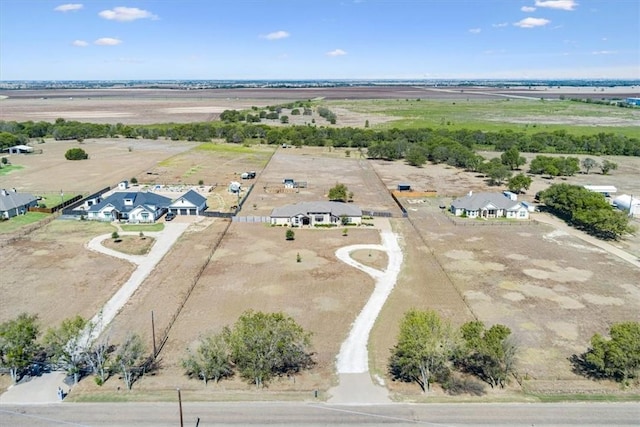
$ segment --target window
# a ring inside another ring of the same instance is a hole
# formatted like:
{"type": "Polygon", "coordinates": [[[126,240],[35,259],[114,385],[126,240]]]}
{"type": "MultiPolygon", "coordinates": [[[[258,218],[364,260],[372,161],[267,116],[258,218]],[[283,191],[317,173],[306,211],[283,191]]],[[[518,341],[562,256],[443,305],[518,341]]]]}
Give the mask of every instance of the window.
{"type": "Polygon", "coordinates": [[[324,218],[323,216],[317,215],[314,217],[314,221],[317,222],[323,222],[324,218]]]}

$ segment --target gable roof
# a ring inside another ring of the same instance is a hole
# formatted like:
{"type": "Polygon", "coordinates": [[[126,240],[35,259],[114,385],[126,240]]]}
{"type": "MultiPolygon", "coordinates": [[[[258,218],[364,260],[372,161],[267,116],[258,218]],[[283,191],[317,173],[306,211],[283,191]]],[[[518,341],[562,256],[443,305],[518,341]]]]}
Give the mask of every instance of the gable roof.
{"type": "Polygon", "coordinates": [[[172,202],[169,198],[150,192],[115,192],[99,203],[94,205],[89,208],[88,212],[99,212],[105,207],[109,205],[113,206],[118,212],[128,212],[139,206],[143,206],[145,209],[154,210],[150,207],[167,207],[172,202]],[[132,199],[134,202],[130,205],[124,205],[124,199],[132,199]]]}
{"type": "Polygon", "coordinates": [[[172,202],[174,203],[179,200],[183,199],[189,202],[195,206],[199,206],[206,202],[206,198],[195,191],[193,190],[189,190],[189,191],[176,199],[172,202]]]}
{"type": "Polygon", "coordinates": [[[10,191],[3,191],[4,192],[0,192],[0,211],[8,211],[20,207],[27,205],[36,201],[35,196],[27,193],[21,193],[10,191]]]}
{"type": "Polygon", "coordinates": [[[362,216],[362,210],[357,206],[351,204],[339,202],[323,201],[318,201],[316,202],[302,202],[295,204],[287,205],[273,209],[271,216],[287,218],[299,215],[306,215],[318,213],[328,213],[334,216],[339,217],[344,215],[352,217],[362,216]]]}
{"type": "Polygon", "coordinates": [[[516,210],[521,207],[520,203],[510,199],[501,193],[475,193],[454,200],[451,204],[454,209],[463,209],[467,211],[475,211],[486,207],[491,206],[497,209],[516,210]]]}

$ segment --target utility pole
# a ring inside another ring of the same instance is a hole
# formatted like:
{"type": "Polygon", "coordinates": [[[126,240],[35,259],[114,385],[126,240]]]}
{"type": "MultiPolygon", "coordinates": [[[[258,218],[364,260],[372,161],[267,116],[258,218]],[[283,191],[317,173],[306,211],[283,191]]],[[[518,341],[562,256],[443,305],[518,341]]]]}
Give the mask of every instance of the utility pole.
{"type": "Polygon", "coordinates": [[[180,423],[180,427],[184,427],[183,420],[183,416],[182,405],[180,388],[177,388],[179,404],[180,423]]]}
{"type": "Polygon", "coordinates": [[[154,317],[154,313],[152,309],[151,314],[151,321],[152,331],[153,351],[153,357],[155,361],[157,353],[156,341],[155,332],[154,317]]]}

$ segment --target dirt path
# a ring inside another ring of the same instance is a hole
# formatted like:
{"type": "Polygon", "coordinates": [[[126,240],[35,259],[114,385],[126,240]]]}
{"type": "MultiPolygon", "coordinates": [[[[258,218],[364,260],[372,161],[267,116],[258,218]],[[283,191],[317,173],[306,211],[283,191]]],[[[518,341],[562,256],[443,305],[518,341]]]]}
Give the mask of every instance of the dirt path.
{"type": "Polygon", "coordinates": [[[340,384],[329,392],[333,396],[328,402],[335,403],[378,403],[389,402],[386,390],[373,384],[368,374],[368,341],[371,330],[384,304],[396,283],[403,260],[403,255],[397,239],[397,235],[391,231],[389,220],[380,221],[381,228],[380,232],[382,244],[377,245],[369,244],[353,245],[341,248],[336,251],[336,256],[342,261],[365,272],[375,279],[375,288],[370,298],[354,322],[347,338],[343,343],[337,358],[337,370],[340,376],[340,384]],[[383,271],[378,270],[360,263],[351,258],[350,253],[359,250],[378,250],[386,252],[388,257],[388,267],[383,271]]]}
{"type": "Polygon", "coordinates": [[[622,259],[639,268],[640,268],[640,259],[633,255],[609,243],[588,235],[571,227],[561,220],[549,214],[543,213],[537,213],[533,219],[540,222],[550,225],[558,229],[604,250],[609,253],[622,259]]]}

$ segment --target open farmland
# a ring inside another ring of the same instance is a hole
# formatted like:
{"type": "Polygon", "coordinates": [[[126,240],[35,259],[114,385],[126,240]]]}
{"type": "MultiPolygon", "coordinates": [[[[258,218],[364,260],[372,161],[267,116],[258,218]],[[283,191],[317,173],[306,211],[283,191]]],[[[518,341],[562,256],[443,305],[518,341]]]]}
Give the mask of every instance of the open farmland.
{"type": "MultiPolygon", "coordinates": [[[[611,322],[639,319],[640,301],[637,268],[559,228],[533,223],[499,226],[455,226],[438,206],[470,191],[498,191],[503,187],[489,187],[483,177],[443,165],[408,166],[404,163],[362,159],[357,151],[324,147],[291,148],[115,139],[74,142],[46,141],[41,155],[12,156],[11,161],[24,167],[0,178],[1,185],[34,192],[91,191],[135,176],[143,185],[160,185],[181,188],[202,182],[217,189],[207,197],[212,209],[226,210],[235,200],[225,189],[232,179],[254,187],[239,215],[265,217],[277,206],[301,201],[322,200],[333,185],[344,182],[354,194],[354,203],[365,209],[392,213],[391,226],[399,235],[405,261],[399,280],[373,330],[369,344],[371,373],[384,378],[398,398],[419,398],[417,386],[388,382],[386,364],[403,313],[410,308],[433,308],[457,325],[476,317],[488,324],[501,323],[510,326],[520,347],[518,370],[525,390],[548,392],[614,392],[616,385],[586,381],[572,374],[566,357],[585,350],[591,334],[605,331],[611,322]],[[408,182],[418,191],[436,191],[437,197],[401,198],[410,218],[404,219],[389,193],[400,182],[408,182]],[[64,151],[78,145],[90,153],[89,161],[65,162],[64,151]],[[288,177],[307,185],[286,191],[281,182],[288,177]],[[250,169],[259,172],[255,180],[240,180],[239,174],[250,169]]],[[[127,398],[116,388],[122,384],[114,377],[101,389],[87,379],[74,388],[72,399],[159,399],[180,387],[190,399],[307,399],[316,388],[323,393],[336,382],[333,361],[352,323],[374,287],[371,277],[338,261],[334,254],[339,247],[360,243],[379,243],[379,234],[374,227],[351,228],[347,237],[340,230],[296,229],[295,241],[286,241],[284,228],[207,218],[195,220],[111,324],[110,333],[115,343],[132,330],[141,334],[151,349],[150,312],[154,311],[156,331],[160,337],[178,312],[160,356],[161,371],[141,379],[127,398]],[[317,367],[295,379],[286,377],[273,383],[267,392],[257,392],[237,378],[205,389],[201,382],[185,378],[179,361],[201,336],[233,323],[245,309],[286,312],[312,333],[317,367]]],[[[84,245],[93,237],[116,230],[112,225],[83,222],[56,221],[0,249],[0,258],[8,261],[0,288],[0,322],[13,317],[22,311],[37,312],[43,325],[53,325],[76,314],[91,317],[133,270],[127,262],[89,251],[84,245]]],[[[637,158],[614,157],[620,168],[607,177],[593,172],[554,182],[614,184],[623,192],[639,194],[640,163],[637,158]]],[[[614,243],[640,258],[639,236],[614,243]]],[[[385,256],[359,253],[354,258],[380,268],[385,256]]],[[[525,199],[553,183],[537,176],[525,199]]],[[[184,121],[186,116],[164,111],[170,117],[184,121]]],[[[198,106],[201,100],[191,100],[180,107],[198,106]]],[[[522,388],[514,383],[509,391],[522,388]]],[[[487,158],[496,153],[481,153],[487,158]]]]}

